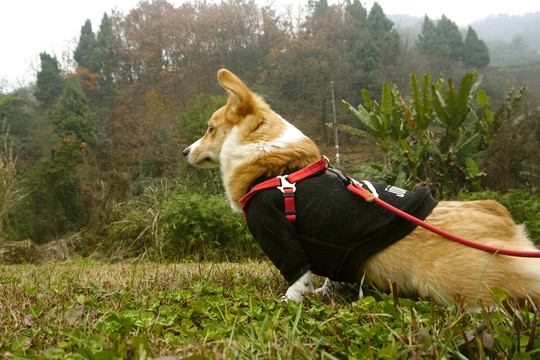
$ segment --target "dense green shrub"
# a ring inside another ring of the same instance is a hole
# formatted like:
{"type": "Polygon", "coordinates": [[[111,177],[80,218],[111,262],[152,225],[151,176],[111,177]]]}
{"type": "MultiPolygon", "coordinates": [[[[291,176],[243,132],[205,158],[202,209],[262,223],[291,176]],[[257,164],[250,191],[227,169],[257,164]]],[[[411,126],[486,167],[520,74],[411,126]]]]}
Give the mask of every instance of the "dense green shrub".
{"type": "Polygon", "coordinates": [[[185,187],[162,180],[146,186],[140,196],[129,201],[119,204],[117,208],[117,220],[109,228],[109,234],[119,247],[123,248],[129,256],[143,256],[155,260],[181,260],[188,259],[223,261],[259,257],[261,253],[257,244],[250,235],[242,215],[232,211],[228,200],[222,196],[187,192],[185,187]]]}
{"type": "Polygon", "coordinates": [[[159,255],[165,258],[182,258],[193,256],[209,259],[216,258],[220,260],[237,260],[247,257],[251,257],[257,252],[258,246],[249,233],[242,215],[232,211],[229,201],[222,196],[199,194],[189,194],[181,189],[176,191],[170,199],[164,204],[162,216],[163,228],[163,235],[158,245],[159,255]]]}

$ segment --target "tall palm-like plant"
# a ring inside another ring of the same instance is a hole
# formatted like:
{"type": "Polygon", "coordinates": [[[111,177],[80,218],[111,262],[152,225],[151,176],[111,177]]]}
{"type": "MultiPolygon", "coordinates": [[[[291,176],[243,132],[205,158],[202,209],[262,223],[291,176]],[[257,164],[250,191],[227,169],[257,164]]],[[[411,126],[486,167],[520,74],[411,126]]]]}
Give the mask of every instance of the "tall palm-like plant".
{"type": "MultiPolygon", "coordinates": [[[[460,189],[469,188],[479,190],[484,173],[479,165],[490,142],[490,128],[493,123],[493,116],[486,93],[479,89],[481,80],[475,72],[464,75],[457,91],[451,79],[445,82],[442,75],[432,84],[430,74],[425,75],[420,85],[415,73],[411,75],[411,97],[404,99],[396,86],[391,87],[387,82],[383,84],[381,104],[372,99],[366,90],[362,91],[364,105],[355,106],[343,101],[350,111],[361,123],[365,129],[365,134],[376,139],[376,144],[388,157],[388,164],[371,166],[383,180],[410,187],[414,184],[429,185],[438,196],[455,195],[460,189]]],[[[350,129],[352,133],[359,133],[358,129],[350,129]]]]}

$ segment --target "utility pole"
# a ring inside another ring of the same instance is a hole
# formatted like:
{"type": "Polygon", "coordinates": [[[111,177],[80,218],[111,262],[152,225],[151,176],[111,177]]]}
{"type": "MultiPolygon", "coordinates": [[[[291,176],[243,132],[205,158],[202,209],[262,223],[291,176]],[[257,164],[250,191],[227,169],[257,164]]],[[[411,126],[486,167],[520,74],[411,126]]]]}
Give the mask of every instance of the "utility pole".
{"type": "MultiPolygon", "coordinates": [[[[335,96],[334,93],[334,81],[330,81],[332,97],[333,122],[335,126],[336,125],[337,125],[336,114],[335,96]]],[[[339,148],[338,139],[338,133],[337,126],[334,127],[334,128],[335,150],[336,148],[336,163],[340,162],[339,148]]]]}

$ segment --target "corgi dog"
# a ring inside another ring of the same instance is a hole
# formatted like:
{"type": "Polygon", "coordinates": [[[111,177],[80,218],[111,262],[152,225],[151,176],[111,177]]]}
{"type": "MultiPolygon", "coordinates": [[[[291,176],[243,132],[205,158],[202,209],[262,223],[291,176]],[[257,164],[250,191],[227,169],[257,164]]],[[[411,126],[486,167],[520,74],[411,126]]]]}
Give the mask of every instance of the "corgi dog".
{"type": "MultiPolygon", "coordinates": [[[[495,255],[448,240],[425,229],[394,218],[392,214],[349,192],[338,177],[321,171],[291,186],[295,188],[295,223],[287,217],[284,202],[285,193],[276,188],[266,189],[255,194],[243,208],[240,201],[252,187],[269,179],[290,174],[305,168],[321,159],[320,151],[313,141],[271,109],[261,97],[254,93],[236,76],[223,68],[218,73],[218,81],[228,92],[228,102],[211,116],[205,135],[184,150],[183,154],[189,163],[204,168],[220,167],[226,194],[233,209],[244,212],[251,233],[290,285],[282,299],[298,301],[311,294],[329,295],[345,283],[370,283],[382,291],[396,291],[400,296],[430,298],[444,305],[459,303],[472,309],[480,304],[490,306],[494,301],[489,288],[496,287],[504,289],[510,300],[540,305],[540,259],[495,255]],[[312,274],[328,277],[322,287],[314,290],[312,274]]],[[[435,201],[427,190],[411,192],[391,186],[377,185],[366,182],[363,186],[399,203],[405,209],[410,209],[429,224],[472,241],[500,248],[527,251],[537,251],[524,226],[515,224],[506,208],[495,201],[435,201]]]]}

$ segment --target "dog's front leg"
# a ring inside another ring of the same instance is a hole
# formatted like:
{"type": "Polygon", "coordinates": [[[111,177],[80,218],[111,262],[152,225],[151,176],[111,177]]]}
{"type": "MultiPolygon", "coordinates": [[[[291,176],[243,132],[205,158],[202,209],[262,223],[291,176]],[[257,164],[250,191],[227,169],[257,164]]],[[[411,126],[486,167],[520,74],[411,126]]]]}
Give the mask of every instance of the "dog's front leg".
{"type": "Polygon", "coordinates": [[[284,301],[292,300],[296,302],[301,302],[303,298],[303,295],[308,295],[312,293],[314,289],[312,279],[312,275],[311,271],[308,271],[303,275],[292,285],[288,289],[286,293],[281,300],[284,301]]]}
{"type": "Polygon", "coordinates": [[[354,284],[350,284],[341,282],[333,281],[326,277],[325,283],[320,287],[313,291],[315,295],[330,296],[339,292],[343,290],[351,291],[352,290],[358,290],[358,286],[354,284]]]}

